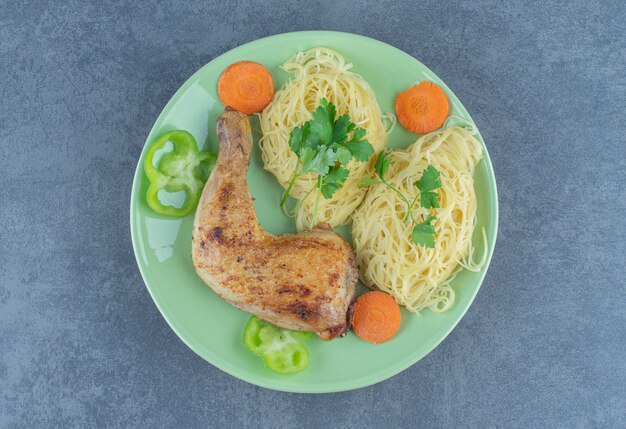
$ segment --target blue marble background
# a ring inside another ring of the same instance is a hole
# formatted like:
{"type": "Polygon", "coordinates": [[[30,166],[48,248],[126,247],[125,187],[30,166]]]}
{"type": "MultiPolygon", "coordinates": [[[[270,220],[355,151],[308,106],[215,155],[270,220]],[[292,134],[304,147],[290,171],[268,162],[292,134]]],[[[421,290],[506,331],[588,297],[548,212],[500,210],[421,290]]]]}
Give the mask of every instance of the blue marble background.
{"type": "Polygon", "coordinates": [[[0,427],[515,427],[624,427],[626,423],[626,191],[626,9],[621,1],[508,2],[480,0],[456,4],[431,0],[416,2],[255,1],[37,2],[0,0],[0,427]],[[245,42],[278,33],[312,28],[360,33],[390,43],[420,59],[446,81],[472,114],[488,145],[498,179],[501,217],[499,237],[492,265],[476,301],[454,332],[433,352],[405,372],[377,385],[352,392],[323,395],[284,394],[249,385],[215,369],[187,348],[169,328],[150,299],[136,266],[130,241],[128,215],[131,179],[143,142],[162,107],[188,76],[212,58],[245,42]]]}

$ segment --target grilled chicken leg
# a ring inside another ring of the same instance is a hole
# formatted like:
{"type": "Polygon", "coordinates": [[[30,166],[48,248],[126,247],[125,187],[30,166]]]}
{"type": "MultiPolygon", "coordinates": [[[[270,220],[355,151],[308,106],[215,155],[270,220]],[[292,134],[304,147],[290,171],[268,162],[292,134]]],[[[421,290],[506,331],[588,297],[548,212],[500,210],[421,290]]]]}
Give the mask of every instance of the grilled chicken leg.
{"type": "Polygon", "coordinates": [[[349,329],[357,279],[357,272],[354,253],[349,244],[328,227],[320,226],[310,231],[296,234],[274,235],[266,232],[259,226],[248,188],[247,173],[253,144],[247,116],[227,107],[217,122],[217,132],[219,140],[219,154],[216,166],[203,191],[195,217],[192,238],[192,256],[197,275],[222,298],[231,304],[282,328],[314,332],[323,339],[333,339],[349,329]]]}

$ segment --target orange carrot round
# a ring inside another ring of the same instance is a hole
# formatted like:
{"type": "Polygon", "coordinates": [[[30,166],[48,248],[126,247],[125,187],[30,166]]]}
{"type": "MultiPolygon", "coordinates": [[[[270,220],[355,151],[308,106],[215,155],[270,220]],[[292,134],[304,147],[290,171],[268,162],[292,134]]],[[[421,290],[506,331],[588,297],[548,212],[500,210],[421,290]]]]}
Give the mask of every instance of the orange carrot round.
{"type": "Polygon", "coordinates": [[[377,344],[387,341],[393,337],[399,328],[401,320],[401,314],[399,306],[389,294],[379,291],[372,291],[366,293],[358,298],[354,306],[354,312],[352,326],[354,331],[357,336],[364,340],[377,344]]]}
{"type": "Polygon", "coordinates": [[[248,115],[260,112],[270,103],[274,94],[274,83],[271,74],[263,65],[249,61],[240,61],[232,64],[224,70],[219,79],[218,84],[218,94],[222,103],[248,115]]]}
{"type": "Polygon", "coordinates": [[[396,111],[399,122],[407,129],[413,133],[420,134],[431,132],[442,126],[448,114],[449,109],[449,105],[447,97],[443,90],[437,85],[431,82],[422,82],[417,85],[411,87],[397,95],[395,106],[396,111]]]}

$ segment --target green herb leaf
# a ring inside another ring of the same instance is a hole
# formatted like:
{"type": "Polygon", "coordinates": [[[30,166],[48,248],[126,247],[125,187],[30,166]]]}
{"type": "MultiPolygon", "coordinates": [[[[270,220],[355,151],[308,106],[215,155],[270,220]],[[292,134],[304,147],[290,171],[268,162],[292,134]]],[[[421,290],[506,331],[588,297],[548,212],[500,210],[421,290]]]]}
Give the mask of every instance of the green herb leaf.
{"type": "Polygon", "coordinates": [[[356,126],[352,123],[349,115],[345,114],[338,118],[334,125],[334,128],[332,138],[332,143],[343,143],[347,138],[349,132],[353,130],[356,126]]]}
{"type": "Polygon", "coordinates": [[[301,127],[295,127],[292,131],[290,135],[289,144],[290,148],[295,152],[298,157],[302,157],[302,149],[306,147],[316,150],[319,145],[319,137],[316,133],[311,133],[311,126],[310,122],[305,122],[301,127]]]}
{"type": "Polygon", "coordinates": [[[322,99],[321,104],[313,113],[313,119],[309,122],[311,125],[311,132],[317,134],[322,144],[327,145],[331,143],[331,139],[333,136],[335,116],[336,116],[336,111],[335,107],[332,103],[328,103],[326,99],[322,99]]]}
{"type": "MultiPolygon", "coordinates": [[[[302,173],[312,172],[322,176],[326,175],[331,167],[335,165],[336,161],[336,155],[331,148],[320,147],[314,157],[309,162],[305,162],[304,156],[301,169],[302,173]]],[[[307,147],[302,150],[310,151],[313,150],[307,147]]]]}
{"type": "Polygon", "coordinates": [[[295,154],[299,157],[303,139],[302,130],[304,126],[300,127],[295,127],[291,132],[289,140],[289,146],[295,154]]]}
{"type": "Polygon", "coordinates": [[[330,112],[331,112],[330,116],[333,121],[334,121],[336,114],[336,109],[334,104],[330,102],[325,98],[321,98],[323,99],[320,99],[320,105],[325,108],[330,112]]]}
{"type": "Polygon", "coordinates": [[[431,224],[432,221],[436,219],[436,216],[428,215],[424,221],[420,223],[415,225],[412,231],[412,239],[415,244],[430,248],[435,248],[435,241],[434,237],[435,233],[435,228],[431,224]]]}
{"type": "Polygon", "coordinates": [[[429,165],[422,173],[422,177],[413,184],[422,192],[426,192],[435,190],[441,187],[440,173],[433,165],[429,165]]]}
{"type": "Polygon", "coordinates": [[[359,186],[360,187],[366,187],[371,185],[383,183],[380,181],[375,179],[369,178],[363,178],[360,183],[359,186]]]}
{"type": "Polygon", "coordinates": [[[381,151],[378,156],[375,167],[375,169],[378,175],[381,179],[384,179],[384,177],[389,167],[390,163],[390,159],[386,157],[384,151],[381,151]]]}
{"type": "Polygon", "coordinates": [[[438,194],[435,192],[427,191],[429,192],[421,192],[420,195],[421,202],[421,206],[425,208],[439,208],[440,206],[438,200],[438,194]]]}
{"type": "Polygon", "coordinates": [[[342,187],[345,181],[349,175],[349,170],[340,167],[336,167],[327,175],[323,179],[321,190],[322,195],[327,199],[330,199],[334,193],[342,187]]]}
{"type": "Polygon", "coordinates": [[[311,163],[318,152],[308,147],[303,147],[300,152],[300,158],[302,162],[300,173],[304,173],[310,171],[311,167],[311,163]]]}
{"type": "Polygon", "coordinates": [[[336,149],[336,154],[337,162],[338,160],[341,165],[346,165],[352,158],[352,153],[346,148],[342,146],[338,146],[336,149]]]}
{"type": "Polygon", "coordinates": [[[364,139],[366,132],[363,128],[356,128],[353,133],[351,140],[346,142],[344,145],[352,154],[357,161],[366,162],[373,155],[374,149],[372,145],[365,139],[364,139]]]}

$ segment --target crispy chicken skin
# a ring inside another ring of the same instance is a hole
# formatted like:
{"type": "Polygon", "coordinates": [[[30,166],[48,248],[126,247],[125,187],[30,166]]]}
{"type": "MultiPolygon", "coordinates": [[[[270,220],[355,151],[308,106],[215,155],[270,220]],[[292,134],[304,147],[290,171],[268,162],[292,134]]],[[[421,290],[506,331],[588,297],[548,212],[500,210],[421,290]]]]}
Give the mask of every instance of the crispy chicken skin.
{"type": "Polygon", "coordinates": [[[330,340],[349,330],[358,277],[354,253],[348,243],[326,225],[321,225],[310,231],[296,234],[275,235],[265,232],[259,225],[249,192],[247,174],[253,144],[248,119],[244,114],[227,107],[217,121],[217,132],[219,140],[219,154],[216,166],[203,191],[195,217],[192,238],[192,254],[194,266],[199,277],[227,302],[277,326],[288,329],[315,332],[321,338],[330,340]]]}

